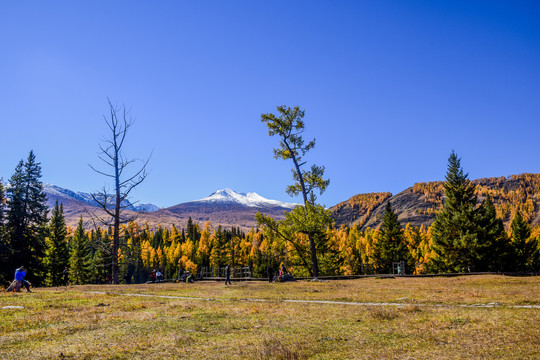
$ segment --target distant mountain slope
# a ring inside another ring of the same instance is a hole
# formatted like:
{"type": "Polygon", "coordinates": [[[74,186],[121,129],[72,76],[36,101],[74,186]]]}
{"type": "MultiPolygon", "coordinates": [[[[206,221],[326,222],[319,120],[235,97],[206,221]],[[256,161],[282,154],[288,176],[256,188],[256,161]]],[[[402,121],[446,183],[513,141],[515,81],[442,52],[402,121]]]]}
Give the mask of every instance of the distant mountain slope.
{"type": "MultiPolygon", "coordinates": [[[[418,183],[393,196],[388,193],[364,194],[356,195],[347,201],[338,204],[331,208],[337,226],[345,225],[349,226],[356,225],[362,228],[370,227],[374,228],[379,226],[383,216],[385,203],[389,200],[397,213],[403,227],[408,223],[415,226],[429,226],[443,206],[444,192],[443,182],[438,182],[418,183]]],[[[540,174],[525,174],[508,176],[507,177],[485,178],[473,180],[476,187],[476,193],[480,202],[489,194],[497,209],[497,216],[501,218],[508,224],[511,220],[514,213],[519,208],[528,222],[534,225],[540,223],[540,174]]]]}
{"type": "Polygon", "coordinates": [[[255,193],[239,193],[229,189],[224,189],[216,192],[205,198],[189,202],[179,204],[168,208],[156,211],[156,214],[172,214],[177,217],[187,220],[191,216],[193,220],[202,223],[209,221],[214,225],[236,226],[243,228],[251,228],[256,226],[255,215],[258,212],[266,214],[276,219],[280,219],[284,218],[284,212],[289,211],[298,204],[286,203],[267,199],[255,193]]]}
{"type": "MultiPolygon", "coordinates": [[[[124,211],[125,217],[136,218],[140,224],[147,223],[153,230],[160,225],[166,227],[186,227],[189,217],[202,226],[206,221],[210,221],[212,225],[216,227],[220,225],[227,228],[234,227],[239,227],[246,230],[256,226],[255,213],[260,212],[282,220],[285,211],[290,211],[296,204],[288,203],[267,199],[255,193],[238,193],[229,189],[224,189],[216,192],[207,197],[202,199],[180,204],[164,209],[160,209],[151,204],[144,204],[137,206],[127,203],[127,207],[124,211]],[[148,209],[153,211],[144,211],[148,209]]],[[[57,200],[64,205],[64,213],[67,225],[75,228],[82,215],[86,228],[94,225],[92,214],[104,219],[108,218],[103,210],[99,209],[90,194],[65,189],[54,185],[44,184],[44,190],[48,198],[47,204],[51,209],[57,200]]]]}
{"type": "MultiPolygon", "coordinates": [[[[76,200],[81,201],[89,205],[94,206],[99,206],[95,201],[90,194],[82,192],[78,192],[63,188],[50,184],[44,184],[44,191],[47,193],[49,200],[48,206],[54,206],[54,202],[58,199],[63,199],[67,201],[71,201],[76,200]],[[51,199],[55,199],[55,200],[51,202],[51,199]]],[[[143,211],[150,212],[155,211],[159,209],[159,207],[153,204],[133,204],[126,200],[122,204],[127,210],[136,211],[143,211]]]]}
{"type": "MultiPolygon", "coordinates": [[[[257,212],[261,212],[281,220],[285,213],[298,204],[286,203],[267,199],[255,193],[239,193],[229,189],[224,189],[216,192],[205,198],[180,204],[150,212],[144,211],[125,210],[126,215],[138,217],[138,222],[142,224],[147,223],[151,228],[176,226],[185,228],[189,217],[202,226],[207,220],[214,226],[239,227],[246,230],[256,226],[254,217],[257,212]]],[[[433,221],[437,213],[442,209],[444,194],[443,182],[428,182],[416,184],[395,195],[388,193],[359,194],[330,208],[333,214],[337,226],[345,225],[349,226],[356,225],[362,228],[379,226],[386,202],[390,200],[403,226],[409,223],[415,226],[429,226],[433,221]]],[[[479,201],[483,201],[488,193],[494,202],[498,216],[508,224],[516,210],[520,209],[525,219],[531,224],[540,224],[540,174],[521,174],[508,177],[485,178],[475,180],[479,201]]],[[[92,227],[91,212],[104,215],[95,205],[89,194],[69,190],[48,184],[43,186],[48,197],[48,206],[53,207],[56,200],[63,203],[67,225],[75,227],[81,215],[87,227],[92,227]]],[[[141,205],[130,209],[141,209],[141,205]]]]}

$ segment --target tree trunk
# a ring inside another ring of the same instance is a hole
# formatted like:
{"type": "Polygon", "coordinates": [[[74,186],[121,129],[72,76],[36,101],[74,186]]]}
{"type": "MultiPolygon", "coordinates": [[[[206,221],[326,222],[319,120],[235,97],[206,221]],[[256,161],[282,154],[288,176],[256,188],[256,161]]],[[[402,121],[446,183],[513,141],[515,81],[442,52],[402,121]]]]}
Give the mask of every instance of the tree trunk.
{"type": "Polygon", "coordinates": [[[119,270],[118,257],[119,241],[120,221],[121,203],[121,199],[119,159],[118,147],[115,138],[115,163],[114,161],[115,169],[115,194],[116,192],[115,201],[114,224],[113,246],[112,249],[112,280],[113,284],[119,284],[119,270]]]}
{"type": "MultiPolygon", "coordinates": [[[[287,141],[285,139],[284,143],[291,154],[291,157],[293,161],[299,180],[302,189],[302,193],[304,202],[305,211],[308,212],[309,210],[307,193],[301,170],[297,160],[287,141]]],[[[310,249],[312,265],[312,276],[317,279],[319,275],[319,270],[315,241],[311,232],[308,237],[310,244],[310,249]]]]}
{"type": "Polygon", "coordinates": [[[318,261],[316,252],[316,248],[314,239],[312,234],[309,234],[308,239],[309,237],[312,266],[312,274],[313,278],[318,278],[319,276],[319,272],[318,261]]]}

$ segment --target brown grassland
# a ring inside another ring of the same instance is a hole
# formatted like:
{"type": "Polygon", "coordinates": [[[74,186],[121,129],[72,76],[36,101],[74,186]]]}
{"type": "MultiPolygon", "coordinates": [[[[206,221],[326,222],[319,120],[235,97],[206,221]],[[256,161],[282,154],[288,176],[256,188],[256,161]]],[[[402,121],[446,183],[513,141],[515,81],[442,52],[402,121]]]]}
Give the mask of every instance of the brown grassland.
{"type": "Polygon", "coordinates": [[[367,278],[352,280],[317,282],[300,281],[292,283],[234,282],[230,287],[216,282],[199,282],[194,284],[102,285],[71,286],[66,288],[36,288],[33,293],[0,293],[0,307],[22,305],[23,309],[4,308],[0,310],[0,358],[7,359],[345,359],[540,359],[540,307],[520,308],[515,305],[540,305],[540,277],[466,276],[449,278],[367,278]],[[318,300],[377,304],[366,305],[352,304],[287,302],[291,300],[318,300]],[[463,306],[493,303],[495,307],[463,306]],[[379,305],[385,302],[398,303],[403,305],[379,305]],[[148,295],[143,297],[128,294],[148,295]]]}

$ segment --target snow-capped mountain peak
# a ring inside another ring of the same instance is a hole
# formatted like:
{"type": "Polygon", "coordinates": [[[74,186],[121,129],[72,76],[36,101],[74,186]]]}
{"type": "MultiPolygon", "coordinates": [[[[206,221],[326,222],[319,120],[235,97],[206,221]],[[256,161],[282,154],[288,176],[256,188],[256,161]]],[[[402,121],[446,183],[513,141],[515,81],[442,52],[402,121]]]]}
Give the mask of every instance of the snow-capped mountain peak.
{"type": "Polygon", "coordinates": [[[243,193],[237,192],[229,188],[224,188],[226,189],[219,190],[207,197],[199,200],[195,200],[195,202],[227,203],[235,203],[250,207],[282,207],[291,209],[298,205],[298,204],[282,202],[280,201],[267,199],[256,193],[243,193]]]}
{"type": "MultiPolygon", "coordinates": [[[[98,205],[93,198],[91,194],[82,192],[74,191],[67,189],[51,184],[43,183],[43,190],[48,194],[48,198],[52,196],[56,198],[66,198],[64,197],[75,199],[86,203],[92,206],[96,206],[98,205]]],[[[152,212],[161,208],[153,204],[133,204],[126,200],[122,204],[127,210],[137,211],[152,212]]]]}

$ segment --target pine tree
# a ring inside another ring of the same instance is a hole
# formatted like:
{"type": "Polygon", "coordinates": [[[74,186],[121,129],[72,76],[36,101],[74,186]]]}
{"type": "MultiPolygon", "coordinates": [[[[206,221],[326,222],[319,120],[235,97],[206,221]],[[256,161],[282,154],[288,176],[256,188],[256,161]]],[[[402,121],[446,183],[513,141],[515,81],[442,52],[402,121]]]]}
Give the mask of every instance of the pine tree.
{"type": "Polygon", "coordinates": [[[81,215],[78,225],[70,242],[71,251],[70,256],[70,282],[74,284],[84,284],[90,281],[91,273],[91,264],[89,240],[86,232],[83,227],[83,220],[81,215]]]}
{"type": "Polygon", "coordinates": [[[2,243],[4,228],[4,217],[5,197],[5,192],[3,182],[3,178],[0,178],[0,244],[2,243]]]}
{"type": "Polygon", "coordinates": [[[66,239],[67,233],[63,211],[63,204],[59,205],[57,200],[53,209],[51,218],[49,224],[49,229],[48,246],[46,254],[46,267],[48,283],[55,287],[63,284],[63,270],[69,266],[69,253],[66,239]]]}
{"type": "Polygon", "coordinates": [[[108,239],[107,233],[98,228],[96,231],[92,231],[91,236],[91,246],[93,247],[94,251],[91,263],[92,267],[92,281],[96,283],[106,283],[108,276],[111,272],[111,243],[108,239]]]}
{"type": "Polygon", "coordinates": [[[531,238],[531,228],[527,222],[523,218],[519,210],[518,209],[511,224],[511,238],[512,253],[511,270],[514,271],[522,272],[538,270],[540,256],[538,246],[538,240],[534,238],[531,238]]]}
{"type": "Polygon", "coordinates": [[[448,159],[448,168],[444,185],[446,199],[445,200],[443,209],[436,218],[431,228],[434,256],[431,263],[432,269],[437,272],[458,272],[473,271],[476,261],[478,241],[478,233],[476,208],[477,200],[475,193],[475,186],[468,179],[468,174],[464,174],[460,164],[461,161],[453,151],[448,159]]]}
{"type": "Polygon", "coordinates": [[[9,257],[11,253],[10,248],[7,241],[7,237],[5,235],[5,216],[4,216],[6,200],[5,197],[5,192],[2,178],[0,178],[0,270],[0,282],[3,283],[9,279],[8,275],[9,271],[8,267],[9,261],[9,257]]]}
{"type": "Polygon", "coordinates": [[[509,242],[504,227],[503,221],[496,217],[496,210],[492,202],[489,193],[477,212],[478,216],[477,222],[478,230],[476,254],[474,266],[476,271],[500,271],[505,270],[508,261],[510,249],[509,242]]]}
{"type": "Polygon", "coordinates": [[[378,241],[374,243],[373,257],[377,264],[379,272],[392,272],[392,262],[405,261],[409,266],[411,257],[404,239],[402,229],[397,215],[392,208],[390,201],[388,201],[386,205],[385,210],[379,232],[378,241]]]}
{"type": "Polygon", "coordinates": [[[9,199],[6,225],[9,245],[13,251],[10,257],[10,271],[24,264],[29,272],[27,278],[37,286],[43,281],[44,269],[43,259],[45,252],[45,239],[47,231],[47,211],[46,198],[41,181],[41,165],[36,162],[34,153],[31,151],[26,162],[20,161],[10,181],[10,186],[7,193],[9,199]]]}

